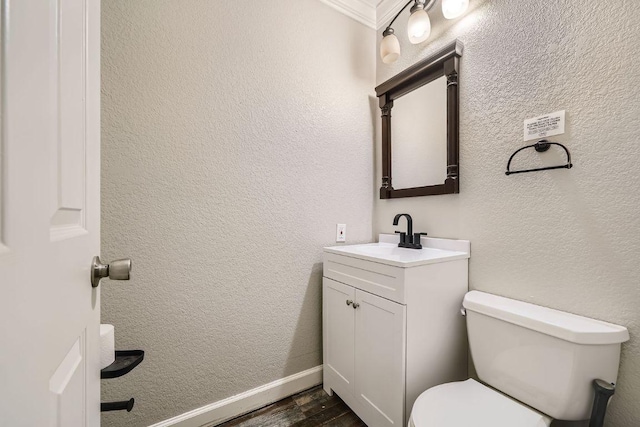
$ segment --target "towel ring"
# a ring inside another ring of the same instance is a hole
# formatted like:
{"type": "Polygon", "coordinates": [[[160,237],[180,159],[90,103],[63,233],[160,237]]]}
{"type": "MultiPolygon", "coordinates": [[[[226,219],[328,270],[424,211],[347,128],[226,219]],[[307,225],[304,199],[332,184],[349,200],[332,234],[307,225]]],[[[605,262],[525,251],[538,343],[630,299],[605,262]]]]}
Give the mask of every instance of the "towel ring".
{"type": "Polygon", "coordinates": [[[524,173],[565,168],[568,169],[572,168],[571,157],[569,150],[562,144],[548,141],[543,139],[531,145],[525,146],[515,151],[509,158],[505,174],[508,176],[513,174],[524,173]],[[548,151],[551,145],[556,145],[562,148],[565,152],[567,156],[567,160],[566,164],[562,165],[553,166],[529,169],[512,171],[510,169],[511,163],[516,154],[528,148],[533,148],[540,153],[548,151]]]}

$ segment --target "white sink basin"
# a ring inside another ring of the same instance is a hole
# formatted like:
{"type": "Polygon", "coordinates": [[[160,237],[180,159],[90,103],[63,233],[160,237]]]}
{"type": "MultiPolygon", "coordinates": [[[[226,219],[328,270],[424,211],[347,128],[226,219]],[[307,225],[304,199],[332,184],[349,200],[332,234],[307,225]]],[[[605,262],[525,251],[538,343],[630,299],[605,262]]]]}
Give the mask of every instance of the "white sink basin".
{"type": "Polygon", "coordinates": [[[470,258],[469,241],[422,237],[422,249],[399,248],[396,243],[388,243],[388,241],[397,241],[398,237],[393,235],[380,235],[381,242],[376,243],[328,247],[324,248],[325,252],[356,258],[399,267],[411,267],[421,265],[470,258]]]}

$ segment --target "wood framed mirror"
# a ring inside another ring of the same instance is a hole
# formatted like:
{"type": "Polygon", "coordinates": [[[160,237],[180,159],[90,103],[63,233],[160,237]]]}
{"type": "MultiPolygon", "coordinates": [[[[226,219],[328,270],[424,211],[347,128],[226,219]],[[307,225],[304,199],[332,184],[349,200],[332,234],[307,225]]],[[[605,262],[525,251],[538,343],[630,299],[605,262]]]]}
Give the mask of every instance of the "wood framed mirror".
{"type": "Polygon", "coordinates": [[[462,55],[463,45],[457,40],[437,53],[415,64],[375,88],[382,114],[382,185],[380,189],[380,198],[385,199],[459,193],[459,63],[462,55]],[[392,109],[395,117],[392,125],[392,109]]]}

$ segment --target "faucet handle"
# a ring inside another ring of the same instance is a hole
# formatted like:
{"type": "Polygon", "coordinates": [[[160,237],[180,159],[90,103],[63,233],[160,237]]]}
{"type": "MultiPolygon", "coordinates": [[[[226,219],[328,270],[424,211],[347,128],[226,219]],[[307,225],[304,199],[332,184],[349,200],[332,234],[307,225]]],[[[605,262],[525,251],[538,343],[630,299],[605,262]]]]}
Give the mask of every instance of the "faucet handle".
{"type": "Polygon", "coordinates": [[[395,232],[395,233],[400,235],[399,238],[399,243],[402,244],[406,243],[407,234],[406,232],[396,231],[395,232]]]}
{"type": "Polygon", "coordinates": [[[416,247],[416,248],[420,249],[422,248],[421,243],[421,236],[425,236],[428,234],[425,232],[418,232],[413,234],[413,243],[416,247]]]}

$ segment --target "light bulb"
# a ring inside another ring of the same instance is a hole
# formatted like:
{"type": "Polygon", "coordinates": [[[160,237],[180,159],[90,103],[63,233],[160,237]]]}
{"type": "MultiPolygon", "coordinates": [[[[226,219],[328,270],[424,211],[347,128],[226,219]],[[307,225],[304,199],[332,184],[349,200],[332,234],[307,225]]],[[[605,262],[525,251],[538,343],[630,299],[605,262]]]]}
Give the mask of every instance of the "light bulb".
{"type": "Polygon", "coordinates": [[[388,64],[394,63],[400,56],[400,44],[398,39],[393,33],[393,29],[389,29],[385,31],[385,35],[381,42],[380,47],[380,55],[383,63],[388,64]]]}
{"type": "Polygon", "coordinates": [[[446,19],[454,19],[460,16],[465,13],[469,5],[469,0],[442,0],[442,10],[443,14],[446,19]]]}
{"type": "Polygon", "coordinates": [[[410,15],[407,26],[408,38],[412,44],[418,44],[428,39],[431,31],[431,24],[427,12],[423,9],[416,10],[410,15]]]}

